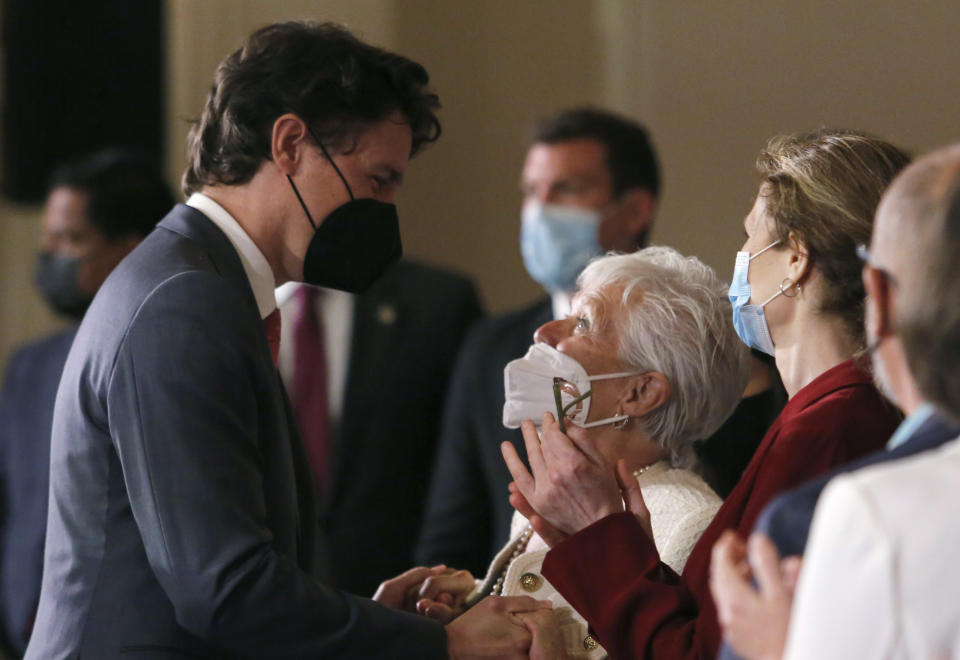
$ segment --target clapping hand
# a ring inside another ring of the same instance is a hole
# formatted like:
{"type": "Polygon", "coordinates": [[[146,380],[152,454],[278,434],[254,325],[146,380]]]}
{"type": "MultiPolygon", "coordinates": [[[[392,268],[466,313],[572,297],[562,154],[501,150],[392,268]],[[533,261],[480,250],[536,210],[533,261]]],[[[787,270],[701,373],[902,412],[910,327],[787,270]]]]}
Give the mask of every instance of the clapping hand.
{"type": "Polygon", "coordinates": [[[785,644],[793,597],[801,564],[800,557],[791,557],[781,560],[778,551],[767,536],[755,533],[751,537],[748,545],[733,531],[727,530],[715,543],[712,552],[710,587],[725,640],[739,655],[750,660],[769,660],[781,658],[785,644]],[[758,589],[751,584],[751,576],[756,578],[758,589]]]}
{"type": "Polygon", "coordinates": [[[618,461],[615,471],[611,469],[580,427],[571,424],[564,434],[551,413],[543,413],[542,432],[539,436],[533,423],[527,419],[521,426],[530,465],[529,472],[511,444],[506,442],[501,445],[502,454],[514,480],[510,487],[510,502],[530,523],[547,544],[552,546],[608,515],[626,510],[631,510],[652,540],[649,516],[638,483],[622,461],[618,461]]]}

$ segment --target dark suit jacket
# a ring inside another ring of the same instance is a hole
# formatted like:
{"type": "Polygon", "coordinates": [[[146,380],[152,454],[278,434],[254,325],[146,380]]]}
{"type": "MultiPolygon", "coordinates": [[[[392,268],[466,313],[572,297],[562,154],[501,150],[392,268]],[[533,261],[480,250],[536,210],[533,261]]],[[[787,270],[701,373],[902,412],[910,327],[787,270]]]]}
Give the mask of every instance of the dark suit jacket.
{"type": "Polygon", "coordinates": [[[333,584],[351,593],[371,595],[380,582],[414,566],[414,550],[434,460],[442,410],[454,361],[468,328],[482,313],[476,292],[470,280],[453,273],[405,261],[395,265],[365,293],[355,298],[351,350],[344,402],[333,454],[332,484],[325,500],[322,522],[330,557],[333,584]]]}
{"type": "Polygon", "coordinates": [[[935,448],[960,435],[960,426],[950,421],[939,413],[934,413],[904,443],[889,451],[883,450],[845,465],[778,497],[769,504],[758,519],[754,529],[767,534],[777,546],[782,556],[803,555],[816,504],[821,493],[830,479],[839,474],[863,468],[874,464],[902,458],[935,448]]]}
{"type": "Polygon", "coordinates": [[[443,563],[481,575],[485,574],[488,563],[508,538],[513,509],[508,501],[507,484],[512,480],[498,448],[503,441],[511,441],[522,457],[526,456],[521,431],[506,429],[502,424],[504,397],[504,367],[509,361],[523,356],[533,342],[533,333],[541,325],[552,320],[551,300],[546,298],[525,309],[479,323],[466,340],[454,371],[442,427],[442,435],[417,553],[417,562],[430,565],[443,563]]]}
{"type": "MultiPolygon", "coordinates": [[[[914,435],[894,449],[880,451],[842,466],[826,474],[774,499],[761,514],[753,530],[767,534],[777,546],[781,556],[803,555],[816,505],[822,491],[834,476],[884,462],[903,458],[938,447],[960,435],[960,427],[937,412],[914,431],[914,435]]],[[[724,660],[732,660],[739,657],[728,645],[724,644],[718,657],[724,660]]]]}
{"type": "Polygon", "coordinates": [[[40,592],[49,482],[50,438],[55,397],[66,358],[76,332],[74,327],[25,346],[11,356],[0,395],[0,641],[0,648],[21,656],[26,647],[40,592]]]}
{"type": "Polygon", "coordinates": [[[51,494],[42,592],[28,658],[203,657],[304,658],[406,657],[412,647],[423,657],[445,657],[445,634],[439,625],[321,585],[311,576],[318,541],[314,495],[304,452],[269,351],[259,311],[238,256],[224,234],[200,212],[179,204],[108,278],[85,316],[67,361],[57,397],[51,447],[51,494]]]}

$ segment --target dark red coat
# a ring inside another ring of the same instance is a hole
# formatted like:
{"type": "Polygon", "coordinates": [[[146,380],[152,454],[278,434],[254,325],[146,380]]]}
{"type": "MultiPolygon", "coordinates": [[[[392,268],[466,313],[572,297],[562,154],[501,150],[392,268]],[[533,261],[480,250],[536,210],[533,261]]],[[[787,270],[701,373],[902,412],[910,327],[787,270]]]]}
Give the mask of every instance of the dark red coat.
{"type": "Polygon", "coordinates": [[[680,577],[660,561],[655,546],[630,513],[610,515],[557,545],[546,556],[542,573],[587,621],[612,658],[647,658],[660,659],[715,658],[722,638],[708,584],[711,548],[725,529],[733,529],[746,538],[763,507],[776,495],[855,458],[882,448],[899,423],[899,414],[876,390],[869,375],[848,361],[826,371],[794,395],[769,430],[742,477],[693,550],[680,577]]]}

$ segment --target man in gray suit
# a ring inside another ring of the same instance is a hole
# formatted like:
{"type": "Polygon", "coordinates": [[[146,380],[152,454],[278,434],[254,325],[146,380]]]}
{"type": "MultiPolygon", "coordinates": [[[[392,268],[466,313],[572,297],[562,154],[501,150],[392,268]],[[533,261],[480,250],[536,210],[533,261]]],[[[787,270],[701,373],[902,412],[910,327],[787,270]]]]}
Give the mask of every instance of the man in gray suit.
{"type": "MultiPolygon", "coordinates": [[[[417,658],[524,657],[542,614],[532,598],[489,599],[448,627],[325,587],[317,580],[320,552],[315,501],[306,456],[275,368],[280,329],[273,288],[291,279],[353,291],[363,290],[401,252],[394,199],[410,156],[438,136],[437,101],[420,64],[362,43],[337,26],[288,23],[264,27],[220,64],[201,118],[191,132],[184,189],[189,195],[108,278],[89,309],[69,355],[57,397],[52,433],[50,502],[42,591],[28,658],[236,658],[417,658]]],[[[414,569],[377,593],[384,605],[403,606],[408,584],[417,584],[436,569],[414,569]]]]}

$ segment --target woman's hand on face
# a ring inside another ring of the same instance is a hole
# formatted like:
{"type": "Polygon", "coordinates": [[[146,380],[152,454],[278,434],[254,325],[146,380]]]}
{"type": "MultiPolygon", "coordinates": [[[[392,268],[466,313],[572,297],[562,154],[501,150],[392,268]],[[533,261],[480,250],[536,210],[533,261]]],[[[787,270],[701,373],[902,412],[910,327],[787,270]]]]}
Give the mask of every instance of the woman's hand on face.
{"type": "Polygon", "coordinates": [[[523,515],[530,513],[531,523],[548,543],[577,532],[610,514],[624,511],[620,484],[614,472],[607,467],[602,457],[587,438],[585,429],[571,425],[566,434],[560,431],[558,424],[551,413],[544,413],[542,421],[542,434],[540,438],[532,421],[525,420],[521,426],[531,470],[527,470],[512,444],[506,442],[501,445],[502,452],[522,501],[515,497],[523,515]]]}

